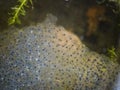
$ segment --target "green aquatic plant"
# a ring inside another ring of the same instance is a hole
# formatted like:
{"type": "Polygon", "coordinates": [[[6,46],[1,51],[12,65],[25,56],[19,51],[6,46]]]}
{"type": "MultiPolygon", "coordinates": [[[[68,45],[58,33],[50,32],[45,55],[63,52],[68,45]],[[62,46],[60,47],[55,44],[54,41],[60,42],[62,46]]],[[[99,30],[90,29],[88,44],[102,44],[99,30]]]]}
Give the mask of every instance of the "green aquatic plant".
{"type": "Polygon", "coordinates": [[[9,25],[17,23],[18,24],[22,23],[21,22],[19,18],[20,15],[25,16],[26,14],[25,7],[29,7],[28,4],[28,2],[32,3],[30,4],[33,5],[32,0],[18,0],[19,5],[17,5],[11,8],[13,11],[14,12],[10,13],[11,17],[8,19],[8,23],[9,25]]]}
{"type": "Polygon", "coordinates": [[[110,48],[106,51],[108,51],[108,55],[110,59],[116,62],[118,55],[117,57],[116,49],[113,47],[110,48]]]}

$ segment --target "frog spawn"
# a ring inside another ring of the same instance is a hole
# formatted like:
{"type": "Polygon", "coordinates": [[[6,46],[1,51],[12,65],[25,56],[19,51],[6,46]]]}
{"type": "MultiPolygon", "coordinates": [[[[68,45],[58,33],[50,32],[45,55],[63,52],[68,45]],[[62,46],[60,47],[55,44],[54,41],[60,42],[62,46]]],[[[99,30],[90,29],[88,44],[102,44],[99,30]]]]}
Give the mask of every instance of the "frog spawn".
{"type": "Polygon", "coordinates": [[[37,25],[26,27],[22,29],[11,28],[11,30],[7,30],[0,33],[0,89],[3,90],[102,90],[110,90],[115,80],[115,78],[119,71],[119,65],[109,60],[109,58],[105,56],[97,54],[97,53],[90,50],[78,39],[78,37],[71,33],[67,31],[61,26],[57,26],[55,23],[57,19],[53,16],[50,14],[48,18],[42,23],[37,24],[37,25]]]}

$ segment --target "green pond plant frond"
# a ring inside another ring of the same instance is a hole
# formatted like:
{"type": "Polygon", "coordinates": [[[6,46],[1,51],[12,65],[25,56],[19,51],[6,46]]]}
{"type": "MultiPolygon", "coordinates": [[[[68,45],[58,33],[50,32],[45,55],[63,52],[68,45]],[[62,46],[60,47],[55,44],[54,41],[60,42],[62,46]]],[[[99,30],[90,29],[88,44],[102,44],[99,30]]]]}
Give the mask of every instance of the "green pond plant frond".
{"type": "Polygon", "coordinates": [[[117,60],[117,56],[118,58],[116,51],[114,47],[113,47],[111,48],[110,48],[107,50],[109,58],[113,61],[116,62],[117,60]]]}
{"type": "Polygon", "coordinates": [[[9,25],[16,24],[14,23],[20,24],[21,22],[19,18],[20,15],[25,16],[26,14],[25,7],[28,7],[28,2],[32,3],[30,4],[33,5],[32,0],[18,0],[19,5],[17,5],[11,8],[13,11],[14,12],[10,13],[11,17],[8,19],[8,23],[9,25]]]}

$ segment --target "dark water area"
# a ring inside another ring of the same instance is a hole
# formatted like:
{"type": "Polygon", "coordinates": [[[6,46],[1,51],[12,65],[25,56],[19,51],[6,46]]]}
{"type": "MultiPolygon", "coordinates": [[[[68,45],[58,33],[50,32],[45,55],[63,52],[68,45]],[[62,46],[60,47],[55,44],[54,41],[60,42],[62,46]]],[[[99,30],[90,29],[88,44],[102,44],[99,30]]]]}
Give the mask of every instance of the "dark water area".
{"type": "MultiPolygon", "coordinates": [[[[29,5],[29,8],[26,8],[26,16],[20,16],[20,17],[22,24],[20,25],[16,25],[16,27],[22,28],[20,27],[28,26],[32,24],[38,23],[43,21],[48,13],[52,13],[54,15],[58,18],[57,24],[62,26],[66,28],[68,31],[72,31],[74,33],[91,49],[100,53],[104,53],[105,54],[107,53],[107,49],[112,47],[113,45],[119,52],[120,44],[120,30],[116,27],[118,22],[119,22],[119,16],[114,13],[113,10],[116,9],[114,3],[107,4],[103,3],[104,4],[100,4],[96,3],[99,1],[95,0],[34,0],[33,3],[33,9],[31,5],[29,5]]],[[[7,25],[7,22],[9,15],[8,13],[11,12],[11,7],[16,6],[14,5],[18,4],[16,0],[1,0],[0,3],[1,8],[0,9],[0,31],[4,30],[10,27],[10,26],[7,25]]]]}

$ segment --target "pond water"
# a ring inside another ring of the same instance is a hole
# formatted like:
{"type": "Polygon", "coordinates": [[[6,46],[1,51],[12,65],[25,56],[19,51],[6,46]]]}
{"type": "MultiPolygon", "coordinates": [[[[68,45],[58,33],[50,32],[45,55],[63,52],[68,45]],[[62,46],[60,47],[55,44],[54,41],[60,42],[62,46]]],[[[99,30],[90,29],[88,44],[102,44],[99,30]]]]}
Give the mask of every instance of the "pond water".
{"type": "MultiPolygon", "coordinates": [[[[112,46],[118,49],[120,47],[119,42],[119,35],[120,31],[116,28],[118,18],[116,14],[113,13],[114,8],[115,10],[115,5],[110,3],[110,5],[102,4],[98,4],[97,2],[99,1],[95,0],[91,1],[84,0],[56,0],[58,1],[50,0],[37,0],[33,1],[33,9],[31,5],[29,5],[29,8],[26,8],[26,16],[21,16],[20,19],[22,20],[22,24],[21,25],[17,25],[17,27],[27,26],[32,24],[33,23],[37,23],[43,21],[45,17],[48,13],[50,13],[54,15],[58,18],[57,24],[60,25],[61,25],[67,29],[67,30],[71,31],[77,35],[88,47],[100,53],[107,53],[107,49],[112,47],[112,46]]],[[[5,27],[6,29],[7,23],[8,17],[9,17],[8,13],[12,11],[9,9],[17,4],[16,0],[11,0],[13,1],[7,0],[1,0],[0,3],[1,7],[0,12],[1,12],[0,17],[0,30],[4,30],[5,27]]]]}
{"type": "MultiPolygon", "coordinates": [[[[112,54],[115,55],[114,50],[115,47],[116,52],[120,52],[120,31],[117,26],[119,22],[119,15],[114,12],[116,8],[115,3],[102,3],[105,1],[103,0],[101,4],[98,0],[36,0],[33,1],[33,6],[29,5],[30,6],[25,8],[26,12],[26,16],[20,16],[21,24],[16,24],[9,26],[7,23],[9,17],[10,17],[8,13],[11,12],[11,8],[17,4],[16,0],[1,0],[0,3],[1,8],[0,9],[0,90],[45,90],[102,90],[100,89],[107,90],[112,90],[114,84],[119,86],[119,78],[120,74],[119,73],[120,68],[118,63],[113,61],[108,57],[100,54],[108,55],[108,48],[114,47],[112,54]]],[[[118,54],[118,60],[120,63],[119,58],[120,56],[118,54]]]]}

